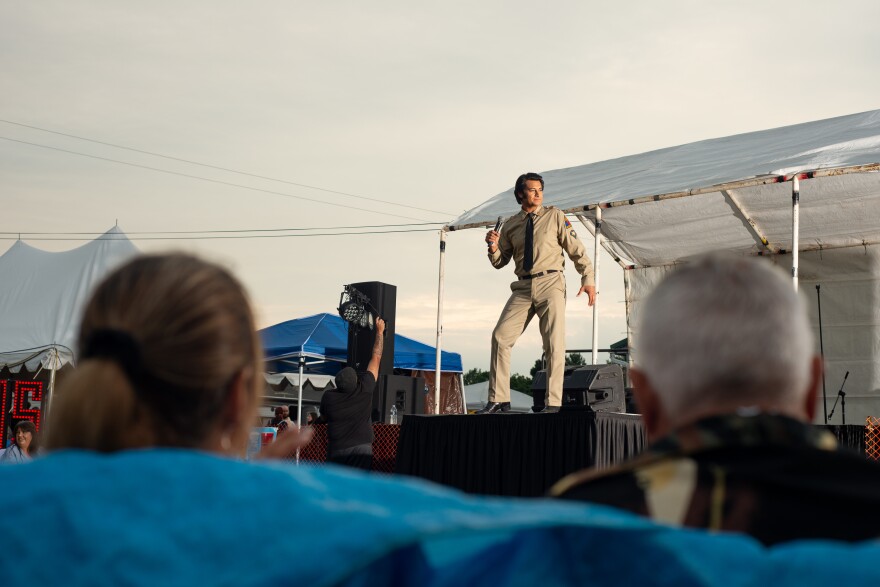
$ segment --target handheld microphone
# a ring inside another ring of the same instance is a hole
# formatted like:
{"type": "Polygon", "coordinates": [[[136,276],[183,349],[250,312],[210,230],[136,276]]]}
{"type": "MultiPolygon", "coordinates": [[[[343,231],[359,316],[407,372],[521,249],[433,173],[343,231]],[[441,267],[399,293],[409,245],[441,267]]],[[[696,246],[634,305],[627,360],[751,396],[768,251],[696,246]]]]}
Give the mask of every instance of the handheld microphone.
{"type": "MultiPolygon", "coordinates": [[[[503,225],[503,217],[499,216],[497,219],[495,226],[493,230],[497,233],[498,233],[503,225]]],[[[487,243],[491,250],[492,243],[487,243]]]]}

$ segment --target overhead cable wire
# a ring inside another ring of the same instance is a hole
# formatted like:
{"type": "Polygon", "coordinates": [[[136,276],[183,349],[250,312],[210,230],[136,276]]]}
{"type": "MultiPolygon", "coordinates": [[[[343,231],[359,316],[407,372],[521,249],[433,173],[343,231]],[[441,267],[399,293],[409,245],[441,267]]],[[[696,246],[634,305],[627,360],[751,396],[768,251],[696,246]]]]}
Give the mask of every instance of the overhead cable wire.
{"type": "MultiPolygon", "coordinates": [[[[138,241],[149,240],[207,240],[230,239],[254,239],[277,238],[298,238],[313,237],[359,235],[391,234],[425,232],[435,232],[439,229],[421,229],[374,231],[325,233],[295,234],[274,234],[240,235],[192,236],[178,236],[160,237],[138,236],[132,238],[122,235],[104,235],[94,239],[90,238],[64,237],[44,237],[30,238],[27,240],[40,241],[86,241],[101,240],[105,241],[120,240],[138,241]]],[[[15,237],[0,237],[0,241],[21,240],[22,239],[15,237]]]]}
{"type": "MultiPolygon", "coordinates": [[[[390,224],[346,226],[334,226],[295,228],[245,229],[211,230],[151,231],[125,231],[125,235],[150,235],[173,234],[187,234],[191,235],[200,234],[245,233],[274,232],[297,232],[319,230],[348,230],[374,228],[400,228],[408,226],[419,226],[442,225],[444,222],[426,222],[424,223],[412,223],[390,224]]],[[[79,236],[103,236],[106,232],[31,231],[0,231],[0,235],[23,235],[27,236],[38,235],[79,236]]]]}
{"type": "Polygon", "coordinates": [[[147,155],[232,173],[265,180],[272,181],[309,189],[401,207],[422,211],[443,214],[451,217],[456,215],[445,212],[408,205],[330,189],[257,174],[172,156],[107,142],[43,128],[18,122],[0,119],[0,122],[66,137],[147,155]]]}
{"type": "Polygon", "coordinates": [[[134,163],[98,156],[46,145],[0,136],[0,139],[8,141],[85,157],[149,170],[156,172],[183,177],[265,193],[348,209],[412,220],[425,221],[425,219],[406,216],[352,206],[270,190],[209,178],[134,163]]]}

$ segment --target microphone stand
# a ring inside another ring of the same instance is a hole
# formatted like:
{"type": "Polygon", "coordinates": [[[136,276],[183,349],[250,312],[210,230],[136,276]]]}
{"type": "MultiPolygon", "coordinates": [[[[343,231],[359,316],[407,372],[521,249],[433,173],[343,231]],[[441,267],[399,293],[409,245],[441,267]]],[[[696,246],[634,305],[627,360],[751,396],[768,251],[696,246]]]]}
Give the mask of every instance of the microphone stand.
{"type": "Polygon", "coordinates": [[[828,424],[829,417],[827,409],[826,383],[824,359],[823,329],[822,325],[821,306],[820,286],[818,283],[816,286],[818,310],[818,321],[820,345],[820,355],[823,361],[822,370],[823,411],[824,415],[824,424],[828,424]]]}
{"type": "Polygon", "coordinates": [[[842,425],[845,425],[845,397],[846,395],[843,389],[844,386],[849,374],[849,371],[847,371],[844,378],[840,389],[838,392],[838,396],[830,413],[829,418],[833,417],[833,414],[836,408],[838,400],[841,400],[842,414],[842,425]]]}

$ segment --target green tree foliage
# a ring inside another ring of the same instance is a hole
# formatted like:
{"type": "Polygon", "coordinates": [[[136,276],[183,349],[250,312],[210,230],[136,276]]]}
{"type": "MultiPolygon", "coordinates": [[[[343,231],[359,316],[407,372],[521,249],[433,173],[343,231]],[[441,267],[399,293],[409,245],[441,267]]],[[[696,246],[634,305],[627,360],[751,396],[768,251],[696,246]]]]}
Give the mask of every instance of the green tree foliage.
{"type": "Polygon", "coordinates": [[[532,377],[528,377],[520,374],[513,374],[511,377],[511,388],[530,396],[532,396],[531,386],[532,382],[532,377]]]}
{"type": "Polygon", "coordinates": [[[465,385],[469,385],[482,382],[484,381],[488,381],[490,372],[476,368],[472,368],[464,374],[463,378],[465,385]]]}
{"type": "MultiPolygon", "coordinates": [[[[571,365],[578,366],[587,365],[585,358],[579,353],[568,353],[565,358],[565,365],[567,366],[571,365]]],[[[530,370],[531,377],[533,378],[538,371],[543,370],[542,359],[537,359],[534,365],[530,370]]]]}
{"type": "Polygon", "coordinates": [[[533,379],[537,372],[543,369],[542,360],[538,358],[535,362],[534,366],[530,369],[530,375],[533,379]]]}
{"type": "Polygon", "coordinates": [[[566,365],[578,366],[582,366],[587,364],[585,358],[579,353],[570,353],[566,355],[565,362],[566,365]]]}

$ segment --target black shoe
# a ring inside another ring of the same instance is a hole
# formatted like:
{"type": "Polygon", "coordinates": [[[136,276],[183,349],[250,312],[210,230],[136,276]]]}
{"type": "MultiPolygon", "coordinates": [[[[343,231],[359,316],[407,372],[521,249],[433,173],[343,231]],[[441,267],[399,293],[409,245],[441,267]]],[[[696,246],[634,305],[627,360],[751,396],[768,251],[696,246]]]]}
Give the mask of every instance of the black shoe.
{"type": "Polygon", "coordinates": [[[488,414],[500,412],[510,412],[510,402],[488,402],[485,407],[478,411],[474,414],[488,414]]]}
{"type": "Polygon", "coordinates": [[[559,410],[559,406],[532,406],[532,410],[529,414],[556,414],[559,410]]]}
{"type": "Polygon", "coordinates": [[[530,413],[536,414],[539,413],[557,413],[561,410],[559,406],[533,406],[530,413]]]}

